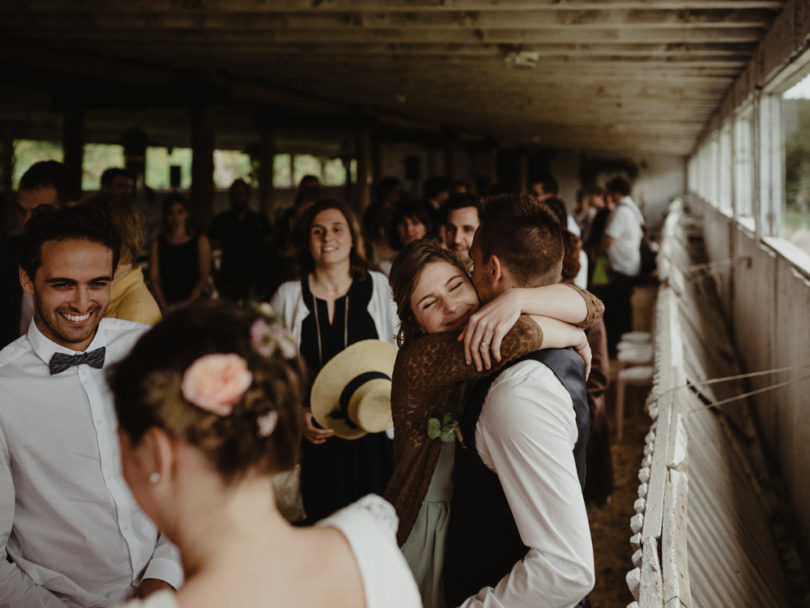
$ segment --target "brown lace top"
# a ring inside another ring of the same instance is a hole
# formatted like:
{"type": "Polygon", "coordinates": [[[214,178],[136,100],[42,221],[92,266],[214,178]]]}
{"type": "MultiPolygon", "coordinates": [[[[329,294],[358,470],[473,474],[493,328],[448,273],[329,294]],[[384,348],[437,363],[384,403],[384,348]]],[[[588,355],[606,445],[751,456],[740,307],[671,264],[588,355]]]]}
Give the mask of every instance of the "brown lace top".
{"type": "MultiPolygon", "coordinates": [[[[392,379],[392,410],[395,433],[394,440],[394,471],[383,496],[395,506],[399,519],[398,540],[401,545],[408,537],[424,498],[439,457],[442,443],[439,439],[429,440],[427,433],[428,420],[433,417],[441,420],[447,412],[458,419],[455,409],[462,381],[487,377],[496,372],[508,362],[539,349],[542,345],[542,330],[528,317],[522,316],[504,338],[501,347],[502,361],[493,363],[492,369],[479,372],[465,362],[463,344],[457,342],[457,332],[426,335],[408,341],[400,350],[397,356],[392,379]]],[[[587,328],[601,318],[604,308],[602,302],[587,291],[571,286],[581,294],[587,305],[588,311],[586,318],[578,327],[587,328]]]]}

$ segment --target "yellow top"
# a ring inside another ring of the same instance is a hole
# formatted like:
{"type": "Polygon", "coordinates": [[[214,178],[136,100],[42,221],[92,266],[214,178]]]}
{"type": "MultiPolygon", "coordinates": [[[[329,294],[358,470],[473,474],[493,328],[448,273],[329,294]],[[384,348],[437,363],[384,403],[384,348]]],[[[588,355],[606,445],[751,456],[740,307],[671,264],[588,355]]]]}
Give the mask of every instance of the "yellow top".
{"type": "Polygon", "coordinates": [[[134,267],[116,279],[112,285],[110,301],[105,316],[139,322],[154,325],[161,320],[162,316],[158,305],[145,283],[141,267],[134,267]]]}

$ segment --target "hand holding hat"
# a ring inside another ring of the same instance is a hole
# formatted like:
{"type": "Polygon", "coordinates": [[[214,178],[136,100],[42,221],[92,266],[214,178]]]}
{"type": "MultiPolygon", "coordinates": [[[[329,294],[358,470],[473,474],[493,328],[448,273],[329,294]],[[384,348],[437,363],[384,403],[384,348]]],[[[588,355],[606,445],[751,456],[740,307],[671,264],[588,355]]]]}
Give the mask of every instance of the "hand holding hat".
{"type": "Polygon", "coordinates": [[[311,391],[310,404],[313,417],[324,428],[333,429],[338,437],[346,439],[357,439],[369,433],[381,432],[393,426],[391,411],[391,378],[398,349],[392,344],[378,340],[365,340],[349,346],[324,365],[315,380],[311,391]]]}

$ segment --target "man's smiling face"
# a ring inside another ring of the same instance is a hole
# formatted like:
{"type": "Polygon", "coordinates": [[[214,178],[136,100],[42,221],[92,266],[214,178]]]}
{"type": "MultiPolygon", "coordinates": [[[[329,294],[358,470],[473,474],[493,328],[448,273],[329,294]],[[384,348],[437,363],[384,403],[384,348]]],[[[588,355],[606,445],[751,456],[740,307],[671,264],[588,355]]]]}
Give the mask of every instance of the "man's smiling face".
{"type": "Polygon", "coordinates": [[[67,348],[78,351],[84,351],[92,340],[109,302],[112,279],[113,252],[104,245],[84,239],[66,239],[59,241],[45,241],[41,249],[41,264],[32,280],[25,272],[21,270],[21,280],[24,290],[34,296],[35,306],[34,319],[39,330],[50,340],[67,348]]]}

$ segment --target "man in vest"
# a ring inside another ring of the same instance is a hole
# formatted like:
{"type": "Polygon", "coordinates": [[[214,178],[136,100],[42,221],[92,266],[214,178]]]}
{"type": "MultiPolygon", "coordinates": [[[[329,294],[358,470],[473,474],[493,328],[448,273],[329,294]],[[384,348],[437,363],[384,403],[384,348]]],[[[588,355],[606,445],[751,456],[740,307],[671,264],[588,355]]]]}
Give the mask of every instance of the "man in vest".
{"type": "MultiPolygon", "coordinates": [[[[448,605],[464,607],[570,607],[581,603],[594,584],[594,563],[589,526],[582,491],[588,420],[583,360],[571,349],[536,351],[472,387],[460,425],[466,448],[457,443],[453,482],[454,490],[444,574],[448,605]]],[[[560,225],[547,206],[526,197],[504,195],[486,201],[470,252],[474,265],[472,278],[482,300],[487,302],[511,287],[533,287],[557,282],[562,266],[563,244],[560,225]]]]}

